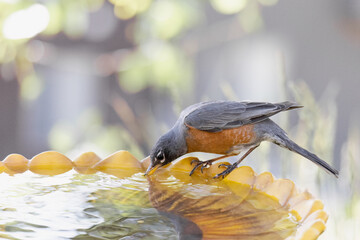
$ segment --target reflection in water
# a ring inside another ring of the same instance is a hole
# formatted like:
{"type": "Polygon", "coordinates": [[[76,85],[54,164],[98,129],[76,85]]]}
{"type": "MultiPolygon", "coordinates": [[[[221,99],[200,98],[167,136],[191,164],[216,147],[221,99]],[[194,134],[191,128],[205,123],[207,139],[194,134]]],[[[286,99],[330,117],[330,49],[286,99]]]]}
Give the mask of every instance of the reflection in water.
{"type": "MultiPolygon", "coordinates": [[[[270,172],[256,175],[250,167],[241,167],[236,169],[223,180],[211,178],[222,171],[217,164],[207,169],[203,173],[195,172],[193,176],[189,176],[192,158],[185,158],[159,170],[154,174],[145,178],[143,172],[149,162],[145,161],[140,163],[125,151],[116,153],[101,161],[94,161],[94,166],[83,159],[75,162],[76,168],[83,164],[81,171],[101,171],[112,175],[100,173],[85,175],[77,173],[73,170],[58,176],[46,177],[27,172],[12,177],[6,174],[0,175],[0,188],[2,196],[0,200],[0,238],[9,239],[159,239],[284,239],[315,239],[324,231],[327,215],[323,210],[322,202],[314,199],[308,192],[298,192],[291,180],[281,179],[275,180],[270,172]]],[[[38,161],[43,170],[47,170],[43,161],[38,161]]]]}
{"type": "MultiPolygon", "coordinates": [[[[189,220],[195,223],[201,231],[203,239],[287,239],[316,239],[324,231],[327,215],[323,210],[323,205],[321,201],[314,199],[308,192],[298,192],[293,182],[286,179],[275,180],[271,173],[265,172],[257,176],[250,167],[239,167],[222,180],[212,178],[222,170],[218,163],[203,171],[205,173],[196,172],[192,177],[188,174],[192,168],[190,162],[194,159],[190,157],[181,160],[165,168],[158,170],[156,175],[148,177],[150,185],[149,192],[151,202],[155,208],[189,220]]],[[[198,234],[196,228],[194,234],[198,234]]],[[[146,159],[143,164],[147,164],[146,159]]]]}
{"type": "MultiPolygon", "coordinates": [[[[151,179],[149,192],[151,201],[154,207],[162,211],[172,213],[176,216],[180,216],[190,220],[198,225],[202,232],[204,239],[284,239],[294,233],[297,228],[296,218],[289,212],[287,208],[281,206],[279,202],[269,197],[263,192],[252,189],[250,185],[237,184],[237,192],[232,191],[231,188],[221,181],[213,181],[207,178],[198,177],[191,181],[180,181],[177,179],[182,179],[179,172],[176,180],[167,172],[164,171],[151,179]]],[[[184,177],[186,180],[188,174],[184,172],[184,177]]]]}

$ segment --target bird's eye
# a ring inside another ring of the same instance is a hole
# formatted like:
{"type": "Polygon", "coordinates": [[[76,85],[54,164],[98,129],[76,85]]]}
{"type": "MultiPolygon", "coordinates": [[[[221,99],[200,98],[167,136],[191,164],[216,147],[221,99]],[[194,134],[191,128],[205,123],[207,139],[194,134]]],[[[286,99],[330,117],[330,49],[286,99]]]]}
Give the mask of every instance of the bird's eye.
{"type": "Polygon", "coordinates": [[[164,155],[162,151],[159,151],[156,157],[157,160],[161,160],[160,161],[164,159],[164,155]]]}

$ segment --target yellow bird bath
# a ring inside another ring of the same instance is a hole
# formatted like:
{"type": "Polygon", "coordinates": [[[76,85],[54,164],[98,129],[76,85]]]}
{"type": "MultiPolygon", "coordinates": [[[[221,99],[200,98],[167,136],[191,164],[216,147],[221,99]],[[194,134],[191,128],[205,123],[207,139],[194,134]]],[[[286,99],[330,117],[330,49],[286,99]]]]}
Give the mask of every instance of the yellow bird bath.
{"type": "MultiPolygon", "coordinates": [[[[187,234],[204,239],[271,239],[302,240],[317,239],[324,230],[328,216],[321,201],[316,199],[309,193],[305,191],[299,191],[291,180],[285,179],[275,179],[271,173],[267,172],[256,174],[252,168],[245,166],[239,167],[222,180],[212,178],[224,169],[215,164],[203,172],[197,171],[190,178],[189,173],[192,169],[191,162],[194,158],[190,157],[178,160],[164,168],[158,169],[153,175],[145,177],[142,175],[149,164],[148,158],[140,162],[127,151],[119,151],[102,160],[94,152],[88,152],[79,156],[73,161],[58,152],[50,151],[41,153],[29,160],[18,154],[11,154],[4,161],[0,162],[0,173],[12,175],[29,171],[37,174],[54,176],[67,172],[72,169],[82,174],[94,174],[98,171],[115,176],[121,181],[128,180],[137,182],[137,189],[128,188],[117,195],[108,197],[103,190],[93,192],[99,201],[107,199],[120,205],[135,206],[146,208],[156,208],[159,212],[182,226],[182,235],[187,234]]],[[[7,228],[0,231],[5,233],[7,228]]],[[[142,219],[138,224],[142,224],[142,219]]]]}

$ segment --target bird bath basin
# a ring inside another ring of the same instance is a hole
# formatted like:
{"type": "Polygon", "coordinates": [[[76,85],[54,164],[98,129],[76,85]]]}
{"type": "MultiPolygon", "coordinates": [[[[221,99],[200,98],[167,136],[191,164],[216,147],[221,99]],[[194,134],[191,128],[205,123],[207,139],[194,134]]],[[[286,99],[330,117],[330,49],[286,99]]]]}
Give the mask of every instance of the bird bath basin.
{"type": "Polygon", "coordinates": [[[325,225],[328,216],[323,210],[322,202],[313,198],[311,193],[299,191],[291,180],[284,179],[276,179],[268,172],[257,174],[249,167],[244,166],[235,170],[222,180],[212,179],[215,175],[223,170],[214,165],[202,172],[196,171],[191,178],[188,174],[192,167],[190,163],[194,158],[183,158],[147,177],[142,176],[149,163],[147,158],[141,163],[126,151],[120,151],[102,160],[93,153],[85,153],[72,161],[60,153],[54,152],[43,152],[29,161],[20,155],[10,155],[0,165],[1,194],[0,205],[0,238],[7,239],[161,239],[307,239],[316,239],[325,229],[325,225]]]}

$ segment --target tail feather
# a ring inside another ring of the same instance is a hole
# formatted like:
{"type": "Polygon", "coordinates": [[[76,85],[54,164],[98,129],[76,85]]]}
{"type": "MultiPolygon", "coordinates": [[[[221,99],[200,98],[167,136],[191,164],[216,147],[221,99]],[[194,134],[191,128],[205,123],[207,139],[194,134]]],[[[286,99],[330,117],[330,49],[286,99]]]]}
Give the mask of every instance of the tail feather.
{"type": "Polygon", "coordinates": [[[339,173],[338,170],[335,169],[326,162],[314,154],[301,147],[291,140],[286,136],[277,136],[281,139],[274,139],[274,143],[288,149],[289,150],[295,152],[308,159],[314,163],[321,167],[326,171],[336,177],[338,177],[339,173]]]}
{"type": "Polygon", "coordinates": [[[283,111],[291,110],[294,109],[298,108],[302,108],[303,106],[297,103],[288,101],[284,101],[286,102],[278,103],[278,105],[281,105],[283,109],[283,111]]]}

